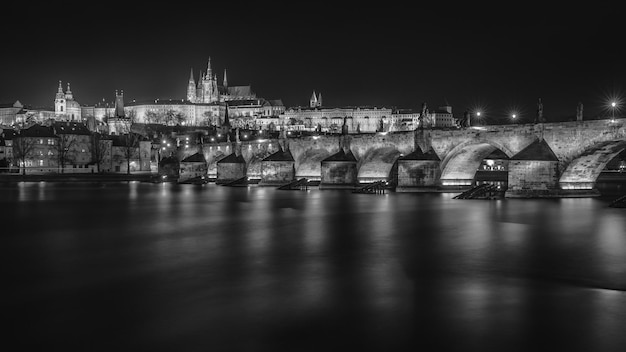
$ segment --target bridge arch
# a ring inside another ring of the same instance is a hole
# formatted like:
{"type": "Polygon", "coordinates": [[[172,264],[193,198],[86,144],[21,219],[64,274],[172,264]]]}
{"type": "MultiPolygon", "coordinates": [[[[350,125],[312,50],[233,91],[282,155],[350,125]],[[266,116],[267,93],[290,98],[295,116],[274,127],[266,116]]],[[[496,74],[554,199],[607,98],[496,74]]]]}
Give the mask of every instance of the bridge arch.
{"type": "Polygon", "coordinates": [[[394,165],[401,153],[397,148],[390,146],[368,149],[365,154],[361,156],[356,156],[358,161],[357,166],[358,172],[357,177],[360,182],[371,182],[379,180],[388,180],[392,171],[394,165]]]}
{"type": "Polygon", "coordinates": [[[598,177],[607,164],[620,153],[626,149],[626,139],[615,140],[602,142],[584,150],[580,155],[575,156],[571,162],[566,166],[559,180],[561,189],[591,189],[595,188],[595,183],[598,177]]]}
{"type": "Polygon", "coordinates": [[[505,153],[510,159],[515,153],[506,146],[496,141],[483,139],[476,141],[466,141],[453,148],[444,158],[441,165],[441,175],[440,179],[443,186],[458,185],[469,186],[474,178],[477,170],[483,159],[497,149],[505,153]]]}
{"type": "Polygon", "coordinates": [[[308,149],[306,150],[298,156],[293,156],[297,158],[295,161],[296,177],[304,177],[312,179],[321,178],[321,161],[331,155],[330,151],[324,148],[316,148],[314,149],[308,149]]]}

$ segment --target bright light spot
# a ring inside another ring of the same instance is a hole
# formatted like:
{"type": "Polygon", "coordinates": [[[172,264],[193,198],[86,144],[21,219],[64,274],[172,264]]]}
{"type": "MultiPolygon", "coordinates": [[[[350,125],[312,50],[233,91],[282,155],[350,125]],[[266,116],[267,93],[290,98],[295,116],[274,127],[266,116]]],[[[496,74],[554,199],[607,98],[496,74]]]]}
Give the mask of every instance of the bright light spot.
{"type": "Polygon", "coordinates": [[[166,145],[169,147],[172,145],[169,143],[166,145]]]}
{"type": "Polygon", "coordinates": [[[616,102],[612,102],[611,105],[613,107],[617,106],[616,105],[616,102]]]}
{"type": "Polygon", "coordinates": [[[512,118],[515,119],[516,118],[516,114],[512,114],[512,118]]]}
{"type": "Polygon", "coordinates": [[[164,150],[167,148],[165,147],[161,148],[164,150]]]}
{"type": "Polygon", "coordinates": [[[478,116],[482,115],[481,114],[481,112],[480,111],[475,114],[478,116]]]}
{"type": "Polygon", "coordinates": [[[494,160],[486,160],[486,164],[489,166],[493,166],[494,164],[494,160]]]}

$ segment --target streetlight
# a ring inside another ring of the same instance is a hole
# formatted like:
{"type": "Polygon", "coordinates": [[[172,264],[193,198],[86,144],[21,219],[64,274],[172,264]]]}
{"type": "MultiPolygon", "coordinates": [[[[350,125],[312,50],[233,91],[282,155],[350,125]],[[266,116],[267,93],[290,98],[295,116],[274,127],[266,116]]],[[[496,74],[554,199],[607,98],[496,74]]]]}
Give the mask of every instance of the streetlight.
{"type": "Polygon", "coordinates": [[[614,100],[612,103],[611,101],[612,113],[612,117],[611,122],[614,122],[614,115],[616,104],[616,103],[614,100]]]}

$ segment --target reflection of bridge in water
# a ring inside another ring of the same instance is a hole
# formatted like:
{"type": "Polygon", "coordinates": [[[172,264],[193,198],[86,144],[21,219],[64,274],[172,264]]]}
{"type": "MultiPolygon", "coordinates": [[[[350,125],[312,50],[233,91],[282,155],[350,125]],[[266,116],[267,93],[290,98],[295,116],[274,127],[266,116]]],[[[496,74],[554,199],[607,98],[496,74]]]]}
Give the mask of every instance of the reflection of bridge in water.
{"type": "Polygon", "coordinates": [[[219,179],[217,162],[235,150],[242,155],[245,162],[245,176],[258,179],[280,176],[285,178],[285,184],[295,179],[321,180],[322,184],[335,182],[355,185],[384,180],[397,187],[397,191],[422,191],[447,189],[467,189],[475,183],[477,170],[484,159],[495,151],[499,151],[508,157],[508,196],[560,196],[593,195],[596,180],[609,161],[626,148],[626,119],[598,120],[537,124],[484,126],[449,130],[421,130],[391,133],[323,136],[205,145],[203,150],[209,165],[209,175],[219,179]],[[282,169],[274,157],[271,170],[264,166],[264,160],[283,148],[289,152],[282,169]],[[335,155],[341,150],[353,156],[353,160],[343,160],[335,155]],[[325,159],[328,166],[321,165],[325,159]],[[331,177],[325,181],[324,176],[331,177]]]}

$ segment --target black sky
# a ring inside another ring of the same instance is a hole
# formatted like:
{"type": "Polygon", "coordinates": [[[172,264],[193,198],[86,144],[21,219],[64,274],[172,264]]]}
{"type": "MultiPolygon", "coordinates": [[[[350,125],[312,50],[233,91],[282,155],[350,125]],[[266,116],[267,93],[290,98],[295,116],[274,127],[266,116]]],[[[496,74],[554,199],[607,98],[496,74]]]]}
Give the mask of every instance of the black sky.
{"type": "Polygon", "coordinates": [[[300,3],[299,7],[287,7],[274,3],[252,5],[232,2],[198,7],[191,3],[101,4],[55,2],[6,9],[16,21],[6,21],[0,25],[5,38],[0,68],[0,102],[19,101],[35,107],[52,106],[59,79],[70,83],[76,99],[85,106],[103,99],[112,100],[115,89],[124,89],[126,99],[184,98],[190,68],[205,69],[209,55],[220,82],[226,67],[230,86],[250,84],[259,97],[282,100],[286,106],[306,105],[313,89],[322,93],[326,106],[371,105],[417,109],[423,101],[434,107],[449,101],[459,115],[464,109],[479,106],[493,118],[505,118],[513,108],[530,122],[538,96],[542,98],[546,117],[556,119],[567,119],[574,115],[578,100],[584,102],[586,117],[607,114],[607,103],[611,96],[624,96],[625,68],[622,18],[613,2],[557,3],[502,2],[457,5],[453,2],[411,3],[403,7],[379,4],[348,8],[316,2],[300,3]]]}

